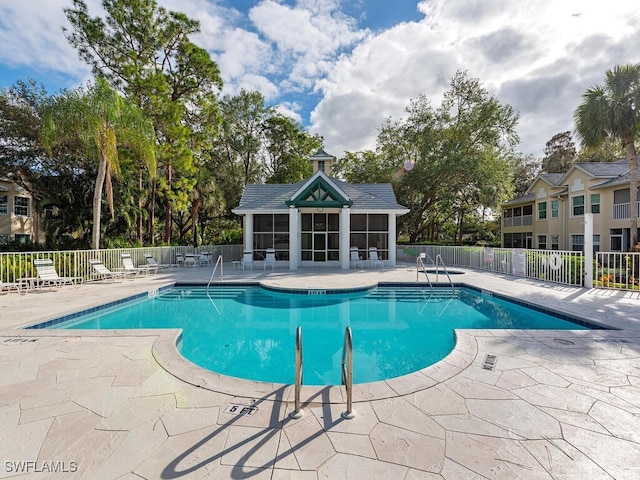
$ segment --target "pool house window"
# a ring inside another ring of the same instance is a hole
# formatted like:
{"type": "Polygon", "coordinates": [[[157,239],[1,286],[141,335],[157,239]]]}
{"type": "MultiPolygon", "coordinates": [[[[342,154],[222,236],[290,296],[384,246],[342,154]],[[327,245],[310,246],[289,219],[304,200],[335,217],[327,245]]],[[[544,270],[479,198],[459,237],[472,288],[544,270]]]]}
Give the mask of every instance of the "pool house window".
{"type": "Polygon", "coordinates": [[[256,214],[254,217],[254,229],[253,238],[254,260],[264,260],[266,256],[266,248],[274,248],[276,260],[289,260],[289,214],[256,214]]]}
{"type": "Polygon", "coordinates": [[[312,261],[316,262],[335,261],[339,261],[339,213],[305,213],[301,215],[301,257],[302,261],[312,261]]]}
{"type": "Polygon", "coordinates": [[[350,246],[357,246],[362,258],[367,258],[369,248],[373,247],[377,248],[379,258],[384,259],[388,259],[388,214],[351,214],[350,219],[351,225],[350,246]]]}

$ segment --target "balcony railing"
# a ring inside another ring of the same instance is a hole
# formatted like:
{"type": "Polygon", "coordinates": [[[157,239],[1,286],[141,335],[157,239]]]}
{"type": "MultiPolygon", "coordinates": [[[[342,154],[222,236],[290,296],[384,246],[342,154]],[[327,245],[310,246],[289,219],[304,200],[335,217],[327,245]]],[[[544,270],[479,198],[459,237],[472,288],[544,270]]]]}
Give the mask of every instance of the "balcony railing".
{"type": "MultiPolygon", "coordinates": [[[[615,204],[613,206],[612,219],[626,219],[630,218],[630,203],[621,203],[615,204]]],[[[640,212],[640,201],[638,201],[638,208],[637,212],[640,212]]]]}
{"type": "Polygon", "coordinates": [[[504,217],[504,226],[507,227],[532,226],[532,215],[524,215],[526,216],[504,217]]]}

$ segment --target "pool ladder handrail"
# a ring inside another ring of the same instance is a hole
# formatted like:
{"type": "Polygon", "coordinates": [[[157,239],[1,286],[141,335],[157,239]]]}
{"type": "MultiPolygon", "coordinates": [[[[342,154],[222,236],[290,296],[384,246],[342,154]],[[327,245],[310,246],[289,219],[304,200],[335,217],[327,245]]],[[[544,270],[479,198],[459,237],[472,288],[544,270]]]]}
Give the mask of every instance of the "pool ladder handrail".
{"type": "Polygon", "coordinates": [[[352,407],[353,385],[353,348],[351,327],[347,326],[345,330],[342,358],[342,384],[346,386],[347,406],[346,411],[342,413],[342,417],[346,419],[351,419],[355,417],[352,407]]]}
{"type": "Polygon", "coordinates": [[[295,351],[295,380],[294,403],[294,411],[290,413],[291,418],[298,419],[304,414],[300,404],[300,400],[301,388],[303,380],[303,357],[302,334],[302,330],[299,325],[296,330],[295,351]]]}
{"type": "Polygon", "coordinates": [[[434,265],[436,272],[436,283],[438,280],[438,263],[441,265],[446,275],[450,285],[453,290],[455,290],[455,287],[452,281],[449,273],[440,254],[437,254],[435,261],[426,253],[421,253],[417,258],[417,274],[416,279],[418,280],[419,268],[420,264],[426,277],[431,289],[433,289],[433,286],[431,282],[425,267],[423,260],[426,257],[428,257],[434,265]]]}
{"type": "Polygon", "coordinates": [[[215,264],[211,275],[206,288],[208,292],[208,290],[210,285],[214,277],[217,270],[218,265],[220,265],[221,274],[221,277],[222,281],[224,277],[223,272],[223,256],[219,255],[215,264]]]}

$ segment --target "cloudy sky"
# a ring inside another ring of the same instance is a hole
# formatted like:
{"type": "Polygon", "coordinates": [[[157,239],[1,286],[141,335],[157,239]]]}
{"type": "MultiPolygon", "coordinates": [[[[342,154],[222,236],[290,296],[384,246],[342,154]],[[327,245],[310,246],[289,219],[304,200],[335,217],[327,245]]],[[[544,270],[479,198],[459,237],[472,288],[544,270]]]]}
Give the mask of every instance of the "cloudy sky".
{"type": "MultiPolygon", "coordinates": [[[[605,71],[617,64],[640,62],[640,11],[635,0],[610,0],[606,2],[587,0],[264,0],[156,0],[169,10],[179,10],[201,22],[201,32],[193,41],[207,49],[220,68],[225,84],[224,93],[234,94],[241,88],[260,91],[270,103],[325,138],[325,149],[333,155],[374,148],[378,130],[386,118],[402,119],[411,99],[425,93],[437,106],[453,75],[459,68],[480,79],[484,86],[502,102],[511,104],[521,116],[519,124],[520,152],[541,156],[546,142],[556,133],[573,129],[572,114],[586,88],[603,80],[605,71]]],[[[90,78],[90,73],[63,36],[62,27],[68,25],[62,9],[71,6],[71,0],[0,0],[0,87],[8,87],[18,79],[34,78],[53,93],[64,87],[74,87],[90,78]]],[[[93,17],[101,13],[100,0],[86,0],[93,17]]]]}

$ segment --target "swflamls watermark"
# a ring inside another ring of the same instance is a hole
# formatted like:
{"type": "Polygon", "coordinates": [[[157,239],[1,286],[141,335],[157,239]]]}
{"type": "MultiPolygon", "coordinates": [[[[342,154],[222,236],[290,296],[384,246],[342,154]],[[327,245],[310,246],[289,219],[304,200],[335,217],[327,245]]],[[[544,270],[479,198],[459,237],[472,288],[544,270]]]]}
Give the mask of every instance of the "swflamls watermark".
{"type": "Polygon", "coordinates": [[[3,463],[5,473],[72,473],[78,471],[78,463],[74,461],[45,461],[23,460],[13,461],[15,460],[8,460],[3,463]]]}

